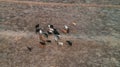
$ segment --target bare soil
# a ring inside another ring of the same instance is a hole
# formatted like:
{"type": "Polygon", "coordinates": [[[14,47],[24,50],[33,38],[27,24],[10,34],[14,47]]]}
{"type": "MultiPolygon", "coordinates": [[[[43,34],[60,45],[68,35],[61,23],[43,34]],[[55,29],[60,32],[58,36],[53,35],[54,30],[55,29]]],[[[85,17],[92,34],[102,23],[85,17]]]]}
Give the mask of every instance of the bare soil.
{"type": "Polygon", "coordinates": [[[71,4],[72,3],[68,0],[63,2],[63,1],[60,2],[56,0],[56,1],[52,0],[52,1],[53,2],[45,0],[44,4],[42,0],[31,1],[15,0],[17,1],[11,0],[1,0],[0,3],[0,67],[120,67],[120,22],[120,9],[119,0],[117,3],[117,0],[113,2],[112,0],[110,1],[107,0],[106,3],[102,0],[97,2],[98,1],[92,0],[88,5],[86,2],[87,0],[86,1],[80,0],[81,5],[80,3],[79,5],[77,0],[75,2],[71,4]],[[39,44],[39,40],[38,36],[35,32],[34,26],[39,23],[41,25],[40,26],[46,30],[48,28],[46,28],[48,24],[52,24],[58,29],[61,34],[62,38],[61,41],[65,44],[62,46],[57,45],[55,41],[53,36],[50,36],[49,39],[52,40],[52,43],[47,43],[47,44],[44,48],[39,44]],[[70,28],[70,34],[63,34],[60,30],[65,24],[69,26],[70,28]],[[70,46],[64,41],[68,40],[72,41],[73,45],[74,46],[70,46]],[[28,51],[27,47],[31,47],[32,51],[28,51]],[[75,26],[71,23],[75,22],[77,25],[75,26]]]}

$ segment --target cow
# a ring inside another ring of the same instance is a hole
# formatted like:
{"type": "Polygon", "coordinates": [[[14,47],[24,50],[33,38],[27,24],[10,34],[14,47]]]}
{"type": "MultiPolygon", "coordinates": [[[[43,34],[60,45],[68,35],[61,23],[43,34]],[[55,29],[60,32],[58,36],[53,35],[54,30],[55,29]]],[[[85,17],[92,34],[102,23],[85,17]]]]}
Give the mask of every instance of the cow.
{"type": "Polygon", "coordinates": [[[65,33],[66,34],[67,34],[67,30],[63,29],[61,29],[61,32],[65,33]]]}
{"type": "Polygon", "coordinates": [[[47,39],[48,37],[48,33],[44,32],[43,34],[47,39]]]}
{"type": "Polygon", "coordinates": [[[40,28],[39,29],[39,24],[35,25],[35,30],[36,34],[39,32],[40,28]]]}
{"type": "Polygon", "coordinates": [[[66,25],[64,25],[64,29],[65,29],[68,34],[69,32],[69,27],[66,25]]]}
{"type": "Polygon", "coordinates": [[[38,42],[40,43],[40,47],[43,48],[45,48],[46,43],[47,42],[43,41],[38,42]]]}
{"type": "Polygon", "coordinates": [[[46,42],[51,43],[53,41],[49,40],[46,40],[46,42]]]}
{"type": "Polygon", "coordinates": [[[56,30],[58,29],[54,29],[54,32],[53,30],[54,35],[60,35],[60,33],[56,30]]]}
{"type": "Polygon", "coordinates": [[[28,50],[31,51],[32,51],[32,48],[31,47],[27,47],[28,50]]]}
{"type": "Polygon", "coordinates": [[[35,30],[36,34],[39,32],[40,28],[39,29],[39,24],[35,25],[35,30]]]}
{"type": "Polygon", "coordinates": [[[46,43],[41,41],[39,43],[42,45],[46,45],[46,43]]]}
{"type": "Polygon", "coordinates": [[[60,33],[56,30],[58,29],[54,29],[53,33],[55,37],[55,41],[58,41],[60,38],[60,33]]]}
{"type": "Polygon", "coordinates": [[[56,42],[60,39],[58,38],[60,37],[56,36],[54,38],[56,42]]]}
{"type": "Polygon", "coordinates": [[[39,29],[39,34],[43,34],[43,30],[41,29],[39,29]]]}
{"type": "Polygon", "coordinates": [[[39,28],[39,24],[38,24],[34,26],[36,27],[34,28],[39,28]]]}
{"type": "Polygon", "coordinates": [[[57,42],[58,45],[63,46],[65,44],[62,42],[57,42]]]}
{"type": "Polygon", "coordinates": [[[71,23],[75,26],[77,25],[75,22],[71,23]]]}
{"type": "Polygon", "coordinates": [[[71,45],[72,47],[72,42],[68,40],[66,41],[70,47],[71,45]]]}
{"type": "Polygon", "coordinates": [[[38,28],[36,28],[36,32],[35,30],[36,34],[38,33],[40,29],[38,28]]]}
{"type": "Polygon", "coordinates": [[[66,25],[65,24],[63,29],[61,29],[61,33],[62,32],[66,34],[69,33],[69,27],[66,25]]]}
{"type": "Polygon", "coordinates": [[[48,28],[54,28],[54,26],[52,25],[48,25],[48,28]]]}
{"type": "Polygon", "coordinates": [[[48,28],[47,34],[48,33],[49,34],[53,34],[54,30],[54,28],[48,28]]]}

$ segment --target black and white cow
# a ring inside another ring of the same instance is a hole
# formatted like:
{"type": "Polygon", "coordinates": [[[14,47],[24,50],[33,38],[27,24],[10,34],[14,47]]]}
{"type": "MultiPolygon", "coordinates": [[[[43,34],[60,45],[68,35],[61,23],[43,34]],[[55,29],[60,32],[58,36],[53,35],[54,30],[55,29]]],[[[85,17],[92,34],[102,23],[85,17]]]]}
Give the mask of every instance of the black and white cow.
{"type": "Polygon", "coordinates": [[[54,26],[52,25],[48,25],[48,28],[54,28],[54,26]]]}
{"type": "Polygon", "coordinates": [[[48,33],[49,34],[53,34],[54,28],[48,28],[47,34],[48,33]]]}
{"type": "Polygon", "coordinates": [[[56,41],[58,41],[60,38],[61,37],[59,31],[58,33],[57,29],[54,29],[53,34],[54,32],[55,40],[56,41]]]}

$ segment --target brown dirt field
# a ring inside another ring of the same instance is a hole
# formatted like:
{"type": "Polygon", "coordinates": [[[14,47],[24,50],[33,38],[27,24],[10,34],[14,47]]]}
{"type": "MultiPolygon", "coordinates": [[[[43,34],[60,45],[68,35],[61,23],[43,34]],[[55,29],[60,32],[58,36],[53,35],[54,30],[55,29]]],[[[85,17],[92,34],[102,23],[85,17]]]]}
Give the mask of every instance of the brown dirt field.
{"type": "Polygon", "coordinates": [[[44,2],[46,3],[41,2],[42,0],[39,2],[32,1],[4,0],[0,0],[0,67],[120,67],[120,22],[120,18],[119,20],[120,14],[120,7],[119,5],[107,4],[86,4],[84,3],[80,4],[72,3],[74,4],[66,3],[54,3],[56,2],[48,3],[44,2]],[[52,24],[58,29],[61,34],[62,38],[60,41],[64,42],[64,46],[57,45],[55,41],[54,40],[54,36],[50,36],[49,39],[52,40],[52,43],[47,43],[47,45],[42,48],[42,47],[39,43],[38,35],[34,33],[36,32],[35,31],[34,27],[36,24],[40,24],[40,27],[44,28],[45,30],[48,28],[46,28],[48,24],[52,24]],[[60,30],[65,24],[69,26],[70,28],[70,34],[63,34],[60,30]],[[71,40],[73,44],[73,46],[69,46],[65,41],[67,40],[71,40]],[[27,47],[31,47],[32,51],[28,51],[27,47]],[[73,21],[77,24],[76,26],[72,25],[73,21]]]}
{"type": "Polygon", "coordinates": [[[23,1],[9,0],[0,0],[2,2],[9,2],[18,3],[22,3],[32,5],[40,5],[53,6],[74,6],[78,5],[76,6],[89,7],[109,7],[120,8],[120,5],[113,5],[111,4],[107,5],[103,4],[105,5],[101,4],[97,5],[99,4],[78,4],[74,3],[76,4],[64,3],[49,3],[41,2],[27,1],[23,1]]]}
{"type": "Polygon", "coordinates": [[[73,42],[73,46],[69,46],[65,43],[64,42],[64,46],[60,46],[55,43],[53,39],[52,42],[53,43],[47,44],[43,49],[39,43],[38,39],[36,35],[37,34],[31,33],[33,34],[28,34],[31,32],[19,32],[5,31],[7,32],[2,32],[0,35],[2,36],[0,37],[1,41],[0,50],[2,55],[1,56],[0,60],[2,67],[17,67],[15,66],[22,67],[51,67],[49,66],[58,67],[78,67],[84,66],[83,67],[93,66],[97,67],[102,66],[110,67],[109,66],[113,67],[119,65],[119,61],[117,61],[119,57],[119,47],[114,46],[109,44],[108,46],[106,43],[102,43],[98,41],[96,43],[96,41],[92,39],[90,40],[86,38],[77,39],[73,37],[68,36],[67,38],[63,38],[62,41],[65,42],[65,40],[70,40],[73,42]],[[31,52],[27,49],[27,47],[31,47],[33,48],[31,52]],[[14,33],[14,37],[13,35],[14,33]]]}

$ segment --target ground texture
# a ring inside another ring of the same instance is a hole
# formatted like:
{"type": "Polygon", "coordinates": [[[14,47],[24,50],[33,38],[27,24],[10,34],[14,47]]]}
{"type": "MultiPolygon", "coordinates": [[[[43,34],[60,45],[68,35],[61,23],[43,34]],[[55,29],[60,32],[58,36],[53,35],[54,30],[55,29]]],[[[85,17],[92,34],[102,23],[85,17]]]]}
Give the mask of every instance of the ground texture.
{"type": "Polygon", "coordinates": [[[68,0],[64,1],[54,0],[47,1],[39,0],[34,1],[26,0],[15,0],[17,1],[11,0],[0,0],[0,67],[120,67],[120,14],[120,1],[118,0],[105,0],[107,1],[102,0],[98,1],[94,0],[84,0],[76,1],[68,0]],[[36,36],[34,26],[39,23],[41,25],[40,26],[46,30],[48,28],[46,28],[48,24],[53,24],[60,32],[60,29],[64,27],[62,26],[66,24],[70,27],[70,34],[63,34],[61,33],[62,38],[61,41],[65,44],[62,46],[57,45],[54,40],[52,35],[48,38],[52,40],[52,43],[48,43],[43,49],[39,43],[39,39],[37,34],[36,36]],[[68,46],[65,42],[66,40],[70,40],[73,42],[73,46],[68,46]],[[26,48],[31,46],[32,50],[31,52],[26,48]],[[74,23],[73,22],[77,24],[75,27],[72,23],[74,23]]]}

